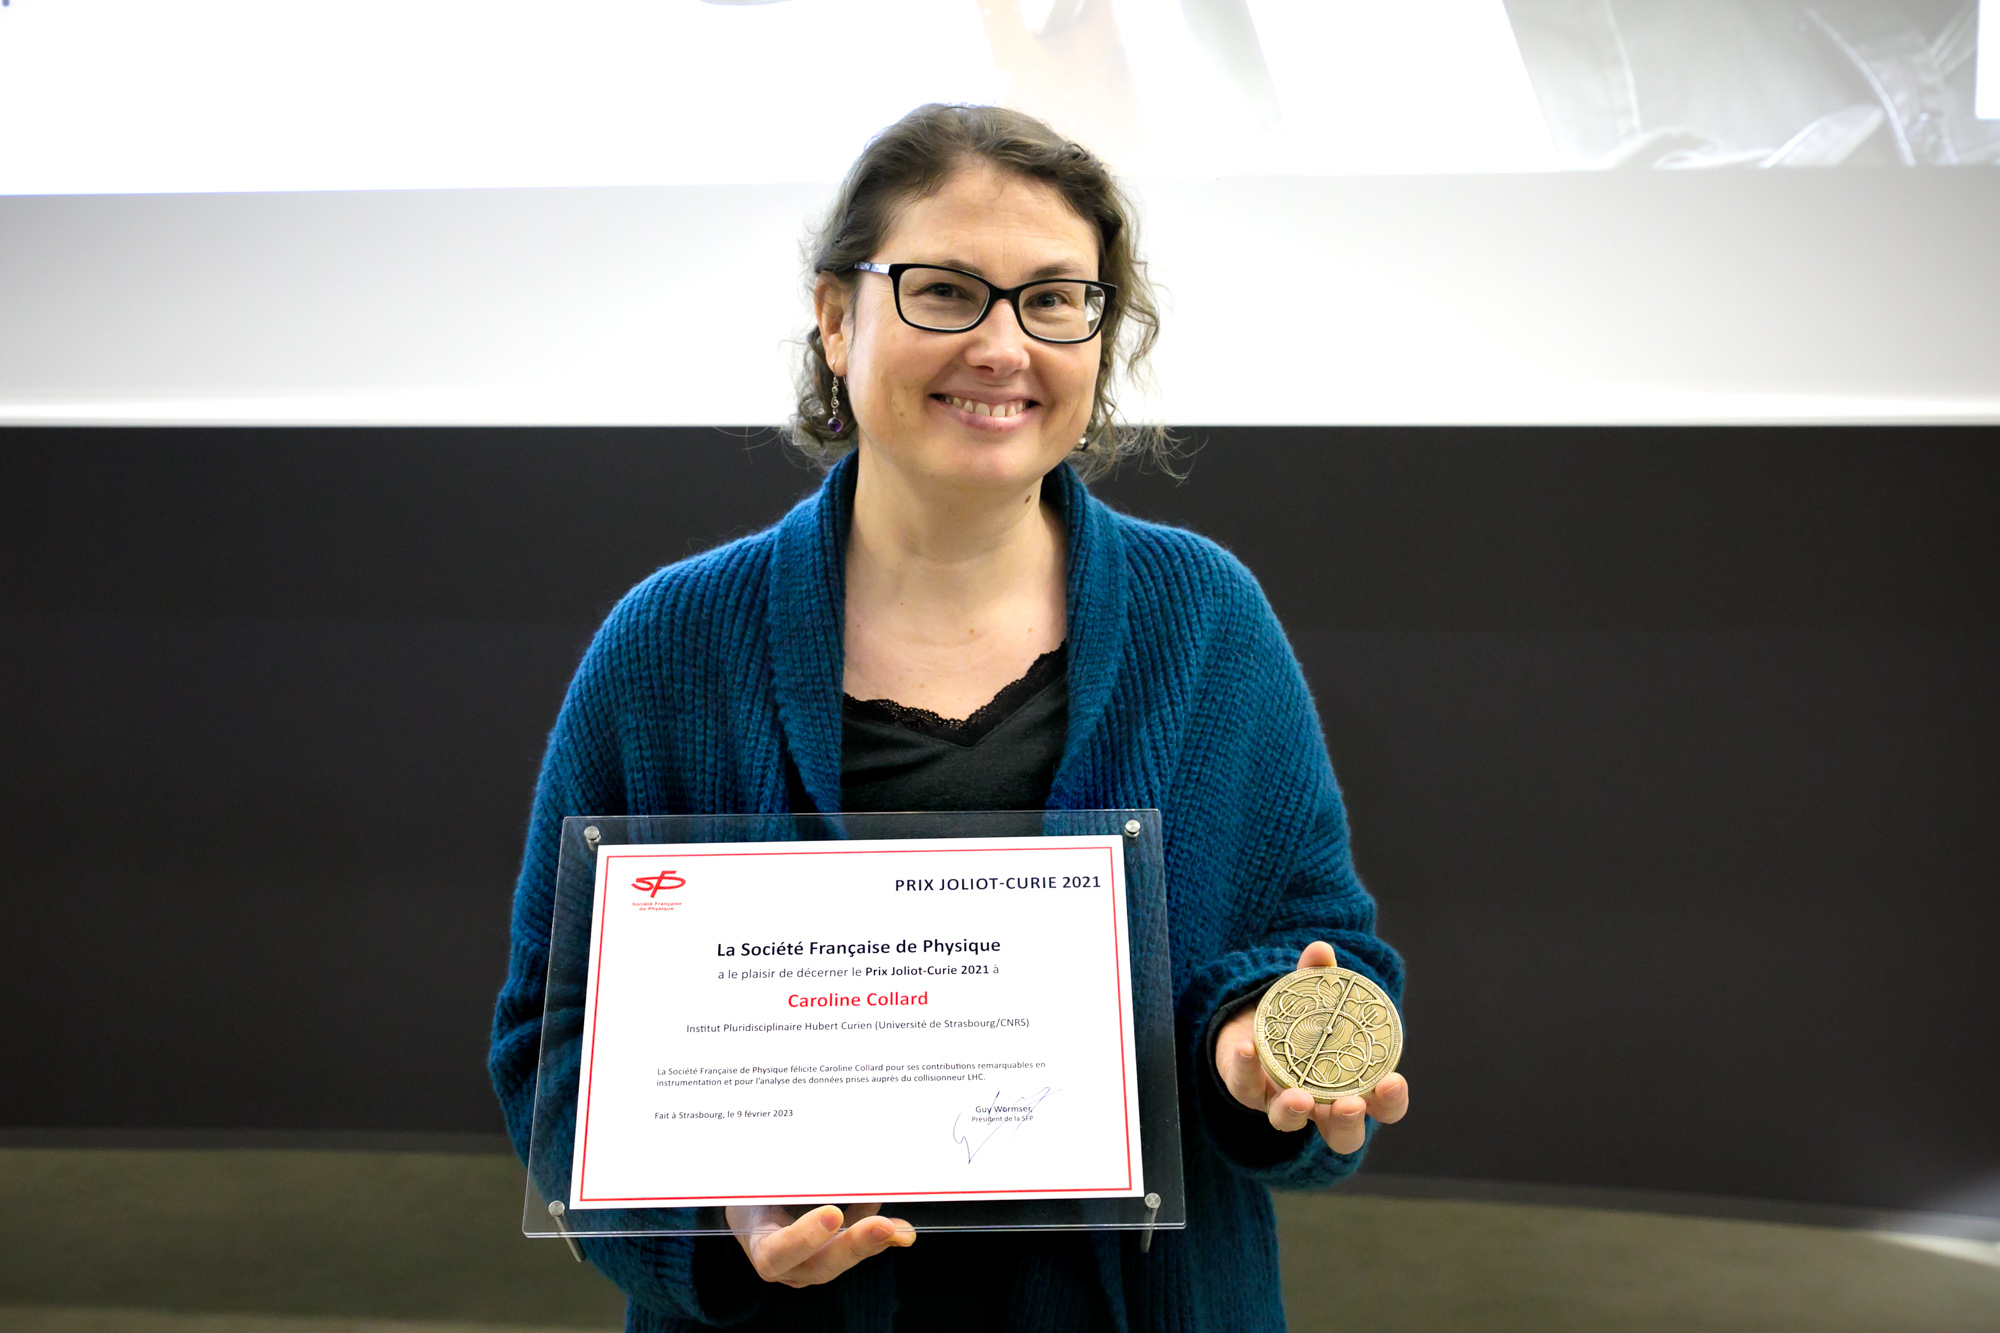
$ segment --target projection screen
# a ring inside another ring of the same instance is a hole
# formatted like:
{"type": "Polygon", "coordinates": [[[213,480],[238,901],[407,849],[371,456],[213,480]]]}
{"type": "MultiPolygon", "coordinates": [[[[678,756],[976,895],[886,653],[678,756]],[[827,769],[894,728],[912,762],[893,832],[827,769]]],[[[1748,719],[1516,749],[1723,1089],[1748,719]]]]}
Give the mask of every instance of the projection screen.
{"type": "Polygon", "coordinates": [[[0,421],[772,425],[783,418],[806,309],[799,244],[838,176],[873,132],[923,101],[1002,101],[1043,116],[1106,155],[1142,200],[1144,248],[1170,298],[1154,382],[1128,397],[1142,415],[1179,424],[2000,420],[2000,0],[1430,0],[866,0],[297,3],[267,0],[0,0],[0,363],[0,421]]]}

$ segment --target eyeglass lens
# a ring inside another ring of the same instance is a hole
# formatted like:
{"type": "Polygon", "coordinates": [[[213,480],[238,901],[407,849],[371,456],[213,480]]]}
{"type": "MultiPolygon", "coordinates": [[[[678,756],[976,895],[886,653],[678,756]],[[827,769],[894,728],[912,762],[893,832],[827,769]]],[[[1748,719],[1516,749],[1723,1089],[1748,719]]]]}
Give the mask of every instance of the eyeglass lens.
{"type": "MultiPolygon", "coordinates": [[[[976,325],[992,299],[992,288],[981,280],[946,269],[914,267],[902,272],[898,289],[899,308],[904,319],[924,329],[942,332],[958,332],[976,325]]],[[[1094,335],[1104,315],[1105,295],[1102,289],[1081,281],[1053,280],[1027,286],[1017,297],[1018,316],[1025,331],[1035,337],[1056,341],[1079,341],[1094,335]]]]}

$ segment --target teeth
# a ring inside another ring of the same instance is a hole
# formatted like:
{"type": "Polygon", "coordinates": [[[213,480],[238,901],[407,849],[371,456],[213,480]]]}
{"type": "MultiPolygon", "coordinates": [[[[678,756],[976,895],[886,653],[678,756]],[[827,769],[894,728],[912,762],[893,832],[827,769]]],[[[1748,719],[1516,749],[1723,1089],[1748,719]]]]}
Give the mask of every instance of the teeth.
{"type": "Polygon", "coordinates": [[[991,404],[945,395],[946,401],[959,408],[982,416],[1005,418],[1015,416],[1026,410],[1027,405],[1025,401],[1018,401],[1002,404],[991,404]]]}

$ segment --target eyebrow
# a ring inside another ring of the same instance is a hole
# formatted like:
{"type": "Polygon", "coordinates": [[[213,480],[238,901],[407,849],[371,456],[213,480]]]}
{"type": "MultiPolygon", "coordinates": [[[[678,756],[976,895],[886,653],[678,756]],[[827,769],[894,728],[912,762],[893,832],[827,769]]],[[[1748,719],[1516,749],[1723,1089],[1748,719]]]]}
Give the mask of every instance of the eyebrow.
{"type": "MultiPolygon", "coordinates": [[[[1067,278],[1087,280],[1078,270],[1081,266],[1073,261],[1056,261],[1042,265],[1023,279],[1023,284],[1058,278],[1067,278]]],[[[933,261],[920,261],[940,267],[953,268],[972,273],[986,280],[992,281],[978,266],[955,258],[946,258],[933,261]]]]}

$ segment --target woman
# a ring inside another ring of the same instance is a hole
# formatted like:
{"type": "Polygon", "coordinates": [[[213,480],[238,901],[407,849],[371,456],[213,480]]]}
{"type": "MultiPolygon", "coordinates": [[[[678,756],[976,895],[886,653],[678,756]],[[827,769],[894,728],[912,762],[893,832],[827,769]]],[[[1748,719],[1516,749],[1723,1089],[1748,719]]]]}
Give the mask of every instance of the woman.
{"type": "Polygon", "coordinates": [[[526,1156],[559,820],[567,814],[944,809],[1159,807],[1164,818],[1189,1223],[1140,1252],[1135,1236],[1104,1232],[926,1237],[871,1208],[731,1211],[738,1239],[585,1241],[588,1255],[632,1296],[628,1327],[1031,1328],[1282,1328],[1270,1186],[1326,1186],[1354,1170],[1370,1125],[1404,1115],[1407,1085],[1393,1074],[1368,1096],[1320,1106],[1265,1079],[1250,1040],[1250,1008],[1269,984],[1297,966],[1343,962],[1399,994],[1401,962],[1372,932],[1373,905],[1352,871],[1343,809],[1301,673],[1249,572],[1209,541],[1109,512],[1078,478],[1149,439],[1114,429],[1111,384],[1149,349],[1156,323],[1126,203],[1102,163],[1027,116],[992,108],[928,106],[879,135],[850,172],[819,240],[796,440],[832,465],[822,489],[773,529],[662,570],[626,597],[599,633],[572,683],[544,762],[514,914],[512,969],[497,1008],[491,1069],[512,1133],[526,1156]]]}

